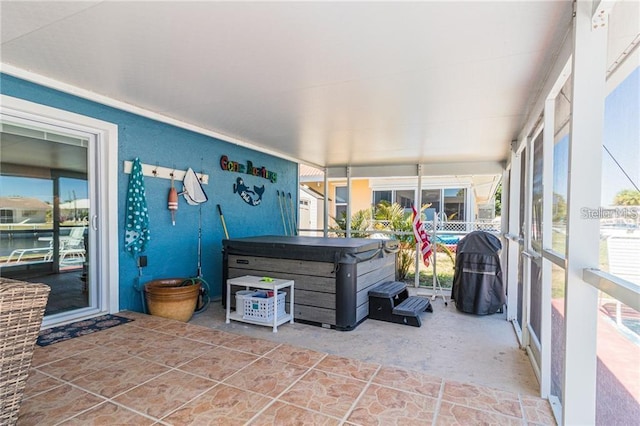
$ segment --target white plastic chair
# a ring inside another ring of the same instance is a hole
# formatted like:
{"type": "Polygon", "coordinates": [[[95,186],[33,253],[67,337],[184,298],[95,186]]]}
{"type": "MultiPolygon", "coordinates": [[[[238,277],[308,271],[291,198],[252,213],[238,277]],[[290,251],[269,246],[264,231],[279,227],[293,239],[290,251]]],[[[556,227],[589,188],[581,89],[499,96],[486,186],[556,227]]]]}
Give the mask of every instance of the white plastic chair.
{"type": "Polygon", "coordinates": [[[84,238],[85,226],[75,227],[71,229],[69,236],[63,237],[60,238],[60,257],[59,264],[62,266],[68,266],[82,264],[85,260],[85,249],[84,238]]]}

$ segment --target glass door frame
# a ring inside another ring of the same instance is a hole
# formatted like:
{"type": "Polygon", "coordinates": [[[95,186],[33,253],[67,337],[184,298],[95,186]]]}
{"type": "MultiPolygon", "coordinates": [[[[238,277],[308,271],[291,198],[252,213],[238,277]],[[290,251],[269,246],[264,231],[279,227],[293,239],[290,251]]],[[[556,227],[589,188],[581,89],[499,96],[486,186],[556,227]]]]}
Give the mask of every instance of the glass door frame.
{"type": "MultiPolygon", "coordinates": [[[[542,340],[545,333],[541,323],[539,332],[540,336],[535,333],[535,328],[532,322],[532,312],[537,309],[542,323],[544,301],[544,278],[541,274],[543,270],[542,257],[542,249],[544,229],[544,224],[543,220],[544,214],[543,210],[539,211],[542,216],[539,224],[534,224],[533,210],[534,206],[534,185],[535,175],[534,155],[536,143],[540,137],[544,156],[544,134],[545,126],[544,113],[535,129],[527,139],[526,151],[527,155],[526,163],[525,208],[525,227],[529,231],[524,233],[524,249],[523,253],[524,281],[525,294],[523,311],[527,314],[523,316],[523,346],[527,352],[539,382],[542,382],[542,340]],[[534,282],[537,278],[533,273],[534,264],[538,269],[540,277],[540,295],[539,300],[535,300],[532,293],[534,282]],[[533,229],[534,225],[540,225],[538,232],[540,239],[540,249],[534,248],[533,229]],[[532,303],[540,303],[535,308],[532,303]]],[[[544,189],[544,163],[541,171],[542,189],[544,189]]],[[[542,209],[547,208],[543,202],[542,209]]],[[[542,198],[544,202],[544,193],[542,198]]]]}
{"type": "Polygon", "coordinates": [[[90,212],[88,228],[90,232],[88,254],[92,261],[88,279],[91,284],[89,307],[47,316],[43,320],[43,328],[119,311],[118,271],[117,190],[117,142],[118,130],[117,125],[66,111],[3,95],[0,98],[0,114],[8,121],[33,127],[62,131],[67,134],[78,135],[89,139],[88,154],[88,180],[93,186],[89,188],[90,212]]]}

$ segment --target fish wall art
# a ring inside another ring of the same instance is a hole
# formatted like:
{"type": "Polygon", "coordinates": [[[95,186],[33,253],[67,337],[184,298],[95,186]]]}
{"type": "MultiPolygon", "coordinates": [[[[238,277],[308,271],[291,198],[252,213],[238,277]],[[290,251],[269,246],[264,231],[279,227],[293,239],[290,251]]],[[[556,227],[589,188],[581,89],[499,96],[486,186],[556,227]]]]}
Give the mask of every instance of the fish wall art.
{"type": "Polygon", "coordinates": [[[260,187],[256,186],[253,186],[253,190],[249,189],[249,187],[244,184],[244,180],[242,178],[238,177],[235,184],[233,185],[234,193],[238,193],[241,198],[248,204],[252,206],[256,206],[260,204],[262,200],[262,196],[265,190],[264,184],[260,187]]]}

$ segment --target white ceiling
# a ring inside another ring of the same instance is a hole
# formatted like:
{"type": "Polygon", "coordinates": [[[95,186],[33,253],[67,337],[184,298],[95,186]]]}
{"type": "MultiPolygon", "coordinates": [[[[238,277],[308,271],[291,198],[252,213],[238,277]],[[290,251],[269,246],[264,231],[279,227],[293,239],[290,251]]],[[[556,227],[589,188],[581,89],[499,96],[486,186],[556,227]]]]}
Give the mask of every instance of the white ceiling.
{"type": "Polygon", "coordinates": [[[515,139],[543,83],[546,72],[571,24],[572,1],[312,2],[175,2],[164,1],[114,2],[1,2],[1,62],[272,151],[313,165],[326,166],[505,161],[511,141],[515,139]]]}

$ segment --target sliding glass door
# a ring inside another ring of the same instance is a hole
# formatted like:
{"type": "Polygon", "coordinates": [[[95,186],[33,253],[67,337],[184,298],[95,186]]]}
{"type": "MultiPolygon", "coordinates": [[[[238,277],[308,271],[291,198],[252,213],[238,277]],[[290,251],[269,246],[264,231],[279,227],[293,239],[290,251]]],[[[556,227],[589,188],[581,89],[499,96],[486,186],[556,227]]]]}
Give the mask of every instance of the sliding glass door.
{"type": "Polygon", "coordinates": [[[48,317],[63,316],[73,316],[73,312],[96,308],[98,291],[92,264],[98,244],[92,244],[93,234],[90,224],[95,206],[91,202],[94,191],[90,171],[93,166],[92,145],[95,136],[69,129],[2,115],[0,138],[0,276],[24,281],[45,283],[52,288],[45,313],[48,317]]]}

